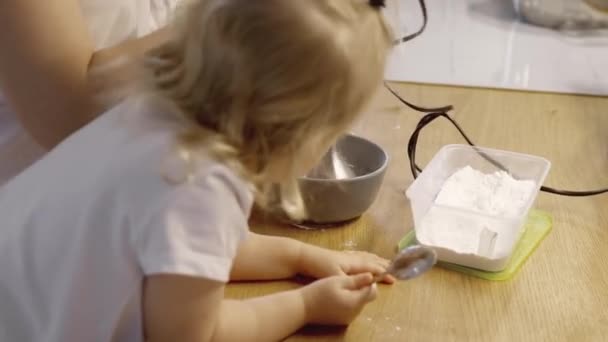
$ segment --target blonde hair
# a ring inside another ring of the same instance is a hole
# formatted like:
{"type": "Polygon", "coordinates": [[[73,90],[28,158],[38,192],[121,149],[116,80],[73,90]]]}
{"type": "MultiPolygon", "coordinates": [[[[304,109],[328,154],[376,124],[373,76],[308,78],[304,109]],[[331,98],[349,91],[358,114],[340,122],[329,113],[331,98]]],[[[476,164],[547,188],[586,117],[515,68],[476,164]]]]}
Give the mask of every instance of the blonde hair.
{"type": "Polygon", "coordinates": [[[181,141],[192,150],[201,147],[256,185],[258,204],[266,208],[277,204],[293,219],[304,219],[305,215],[297,184],[297,177],[307,170],[298,170],[304,159],[318,158],[340,134],[344,133],[374,93],[382,79],[387,55],[393,39],[379,9],[363,0],[195,0],[185,7],[175,24],[175,34],[169,42],[148,54],[145,65],[148,92],[172,106],[174,112],[188,124],[181,141]],[[277,161],[290,166],[284,173],[284,180],[280,184],[280,202],[273,203],[271,191],[274,182],[269,175],[277,161]]]}

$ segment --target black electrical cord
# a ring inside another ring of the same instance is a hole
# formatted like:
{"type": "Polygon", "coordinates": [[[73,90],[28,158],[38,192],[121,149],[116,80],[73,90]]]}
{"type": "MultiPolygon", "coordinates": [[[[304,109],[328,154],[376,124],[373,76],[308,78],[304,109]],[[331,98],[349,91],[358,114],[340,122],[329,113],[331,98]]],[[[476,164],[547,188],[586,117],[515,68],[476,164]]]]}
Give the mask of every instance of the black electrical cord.
{"type": "MultiPolygon", "coordinates": [[[[385,82],[386,89],[398,99],[401,103],[414,110],[425,114],[420,120],[410,138],[408,144],[407,152],[409,157],[410,167],[413,177],[416,178],[423,169],[416,164],[416,155],[418,140],[420,134],[424,128],[436,119],[442,117],[448,120],[458,131],[467,143],[472,147],[486,160],[501,170],[508,172],[508,169],[500,163],[484,153],[477,147],[467,135],[462,128],[447,112],[453,110],[453,106],[447,106],[439,108],[426,108],[414,105],[405,100],[385,82]]],[[[577,197],[582,197],[593,196],[608,193],[608,188],[588,191],[581,191],[561,190],[542,185],[541,191],[548,193],[564,196],[577,197]]]]}
{"type": "Polygon", "coordinates": [[[398,44],[404,43],[417,37],[421,35],[426,29],[428,22],[428,14],[426,5],[424,0],[419,0],[419,4],[423,18],[423,23],[420,29],[416,32],[412,34],[403,37],[394,41],[394,45],[400,45],[398,44]]]}

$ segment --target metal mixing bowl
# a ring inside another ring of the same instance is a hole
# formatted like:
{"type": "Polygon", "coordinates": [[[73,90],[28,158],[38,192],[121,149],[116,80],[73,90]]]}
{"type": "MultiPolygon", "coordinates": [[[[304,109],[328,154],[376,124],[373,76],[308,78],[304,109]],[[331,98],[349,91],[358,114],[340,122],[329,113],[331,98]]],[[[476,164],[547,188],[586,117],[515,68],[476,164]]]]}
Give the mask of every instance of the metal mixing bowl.
{"type": "Polygon", "coordinates": [[[389,158],[387,154],[380,146],[366,139],[352,135],[346,135],[336,142],[334,154],[331,149],[322,159],[319,165],[306,176],[299,179],[299,184],[303,199],[307,210],[309,222],[319,224],[327,224],[345,222],[359,217],[372,205],[376,198],[383,180],[388,164],[389,158]],[[349,169],[346,175],[334,172],[324,172],[334,168],[336,164],[336,156],[341,160],[337,160],[349,169]]]}

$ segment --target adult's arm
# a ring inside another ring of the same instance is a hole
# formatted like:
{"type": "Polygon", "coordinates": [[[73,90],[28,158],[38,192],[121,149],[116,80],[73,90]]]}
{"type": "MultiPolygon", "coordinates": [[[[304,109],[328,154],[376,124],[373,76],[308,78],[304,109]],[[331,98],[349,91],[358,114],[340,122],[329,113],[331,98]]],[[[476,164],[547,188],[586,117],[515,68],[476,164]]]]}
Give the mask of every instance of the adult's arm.
{"type": "Polygon", "coordinates": [[[162,43],[166,38],[166,30],[161,30],[139,39],[131,40],[107,49],[96,51],[88,31],[78,0],[60,0],[50,1],[28,0],[2,0],[0,4],[0,22],[2,26],[0,33],[0,88],[26,130],[44,147],[51,148],[73,132],[89,122],[105,109],[95,98],[97,92],[112,88],[115,83],[124,80],[126,70],[119,68],[106,68],[103,75],[96,75],[95,80],[91,81],[90,72],[97,67],[119,59],[134,60],[150,49],[162,43]]]}

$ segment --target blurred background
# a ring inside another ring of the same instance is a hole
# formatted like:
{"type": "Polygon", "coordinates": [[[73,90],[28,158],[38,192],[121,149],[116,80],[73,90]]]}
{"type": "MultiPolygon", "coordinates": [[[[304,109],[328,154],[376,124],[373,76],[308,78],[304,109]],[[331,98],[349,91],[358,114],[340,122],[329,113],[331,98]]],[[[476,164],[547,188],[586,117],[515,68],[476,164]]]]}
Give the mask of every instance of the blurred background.
{"type": "MultiPolygon", "coordinates": [[[[434,0],[427,2],[429,17],[428,29],[422,36],[395,48],[386,75],[388,80],[424,83],[565,93],[607,96],[608,92],[608,0],[434,0]]],[[[402,35],[416,31],[423,22],[418,0],[388,0],[386,11],[392,25],[397,34],[402,35]]]]}

